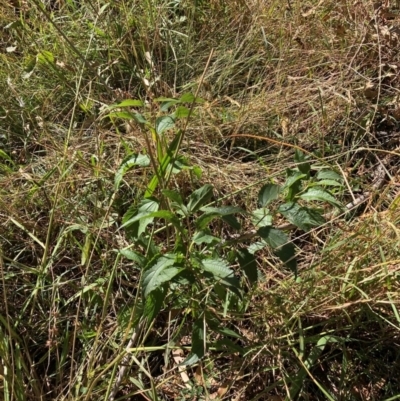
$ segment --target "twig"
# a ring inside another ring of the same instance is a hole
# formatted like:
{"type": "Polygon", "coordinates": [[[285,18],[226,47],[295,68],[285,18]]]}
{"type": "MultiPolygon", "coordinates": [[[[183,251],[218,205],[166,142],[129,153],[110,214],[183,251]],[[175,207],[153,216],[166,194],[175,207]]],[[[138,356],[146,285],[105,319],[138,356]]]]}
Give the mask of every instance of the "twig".
{"type": "Polygon", "coordinates": [[[142,329],[144,322],[143,320],[137,324],[127,345],[125,349],[126,354],[121,360],[116,379],[109,396],[107,401],[114,401],[117,393],[124,377],[130,361],[129,360],[130,358],[129,349],[133,348],[138,336],[142,329]]]}

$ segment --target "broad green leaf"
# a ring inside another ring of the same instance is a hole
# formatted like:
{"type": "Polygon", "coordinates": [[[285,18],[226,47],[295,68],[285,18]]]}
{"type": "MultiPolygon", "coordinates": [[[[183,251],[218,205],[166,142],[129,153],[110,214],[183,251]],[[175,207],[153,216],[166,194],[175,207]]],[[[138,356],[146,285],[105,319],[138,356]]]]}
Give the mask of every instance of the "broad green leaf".
{"type": "Polygon", "coordinates": [[[204,270],[209,272],[211,273],[216,277],[221,278],[225,278],[230,276],[234,276],[234,274],[233,270],[229,268],[227,262],[226,263],[223,259],[217,258],[219,259],[208,259],[202,260],[202,266],[204,270]]]}
{"type": "Polygon", "coordinates": [[[137,123],[142,124],[148,124],[147,120],[146,119],[142,114],[138,113],[131,113],[132,115],[132,117],[137,123]]]}
{"type": "Polygon", "coordinates": [[[343,184],[340,182],[333,180],[325,179],[317,182],[317,185],[324,186],[336,186],[343,187],[343,184]]]}
{"type": "Polygon", "coordinates": [[[107,115],[111,118],[120,118],[126,120],[135,120],[137,123],[142,124],[147,124],[147,121],[143,115],[139,113],[137,113],[126,111],[115,111],[110,113],[107,115]]]}
{"type": "Polygon", "coordinates": [[[240,223],[235,216],[230,214],[231,215],[228,215],[222,216],[222,219],[225,223],[229,224],[232,228],[236,230],[240,230],[241,229],[241,225],[240,223]]]}
{"type": "Polygon", "coordinates": [[[111,106],[113,108],[133,107],[140,107],[144,106],[144,104],[141,100],[133,99],[125,99],[119,103],[111,106]]]}
{"type": "Polygon", "coordinates": [[[159,205],[157,199],[153,198],[146,198],[141,201],[138,208],[130,209],[127,211],[123,217],[122,224],[121,228],[128,227],[132,230],[131,233],[135,235],[136,238],[140,236],[145,230],[147,226],[153,222],[154,217],[147,217],[153,212],[158,211],[159,205]],[[135,227],[129,227],[134,224],[135,224],[135,227]]]}
{"type": "Polygon", "coordinates": [[[189,201],[187,207],[189,213],[193,213],[197,211],[208,202],[211,198],[213,194],[213,186],[209,184],[207,184],[192,193],[189,197],[189,201]]]}
{"type": "Polygon", "coordinates": [[[193,103],[191,102],[195,101],[195,103],[204,103],[204,99],[197,97],[196,99],[195,96],[191,93],[184,93],[179,99],[180,102],[183,103],[193,103]]]}
{"type": "Polygon", "coordinates": [[[175,124],[175,120],[172,116],[168,115],[166,116],[158,117],[156,120],[156,131],[159,136],[167,130],[174,128],[175,124]]]}
{"type": "Polygon", "coordinates": [[[339,174],[334,171],[330,170],[322,169],[324,170],[320,170],[317,174],[317,179],[320,180],[329,180],[342,181],[343,179],[343,177],[339,174]]]}
{"type": "Polygon", "coordinates": [[[197,231],[193,236],[193,240],[192,238],[193,243],[197,244],[199,245],[204,243],[209,244],[217,243],[221,241],[218,237],[211,235],[209,230],[203,230],[201,231],[197,231]]]}
{"type": "Polygon", "coordinates": [[[301,173],[305,174],[307,177],[308,179],[309,177],[310,172],[311,168],[311,165],[309,163],[305,162],[298,164],[297,167],[301,173]]]}
{"type": "Polygon", "coordinates": [[[300,192],[302,188],[302,184],[301,181],[308,177],[307,176],[307,175],[295,170],[287,169],[287,173],[288,177],[285,183],[284,188],[289,190],[288,191],[286,197],[287,202],[288,201],[293,201],[295,198],[300,192]]]}
{"type": "MultiPolygon", "coordinates": [[[[182,287],[194,286],[197,280],[193,272],[186,269],[184,269],[169,283],[169,287],[174,291],[178,291],[178,293],[182,291],[182,287]]],[[[176,299],[174,306],[178,308],[181,306],[187,308],[187,301],[188,301],[186,297],[181,297],[180,299],[176,299]]]]}
{"type": "Polygon", "coordinates": [[[138,206],[139,205],[131,204],[128,209],[123,216],[122,221],[123,225],[124,224],[130,220],[132,218],[138,214],[138,206]]]}
{"type": "Polygon", "coordinates": [[[195,96],[191,93],[184,93],[179,99],[180,102],[183,103],[190,103],[194,101],[195,100],[195,96]]]}
{"type": "Polygon", "coordinates": [[[305,179],[306,177],[307,179],[307,175],[299,171],[289,170],[288,171],[288,176],[284,186],[285,188],[289,188],[293,186],[300,181],[305,179]]]}
{"type": "Polygon", "coordinates": [[[260,191],[258,195],[258,201],[261,207],[266,207],[269,203],[278,198],[280,190],[280,186],[275,184],[270,183],[263,186],[260,191]]]}
{"type": "Polygon", "coordinates": [[[250,245],[249,245],[247,249],[249,253],[253,255],[257,252],[265,248],[268,244],[264,241],[258,241],[256,242],[255,242],[250,245]]]}
{"type": "Polygon", "coordinates": [[[190,113],[190,109],[186,107],[182,106],[179,106],[175,111],[173,114],[174,117],[178,119],[179,118],[184,118],[188,117],[190,113]]]}
{"type": "Polygon", "coordinates": [[[159,97],[152,99],[156,102],[174,102],[178,103],[180,101],[178,100],[173,98],[165,97],[159,97]]]}
{"type": "Polygon", "coordinates": [[[159,210],[161,211],[156,211],[151,213],[146,216],[141,217],[144,218],[153,218],[155,217],[162,218],[173,224],[180,232],[183,232],[183,227],[182,227],[180,219],[173,213],[169,211],[163,210],[159,210]]]}
{"type": "Polygon", "coordinates": [[[149,269],[144,272],[143,278],[143,282],[144,296],[146,297],[153,291],[158,288],[163,284],[168,282],[180,272],[182,268],[173,266],[176,261],[176,255],[172,254],[167,254],[162,256],[157,260],[156,264],[149,269]]]}
{"type": "Polygon", "coordinates": [[[114,118],[118,118],[126,120],[131,120],[135,117],[133,117],[134,113],[127,111],[114,111],[106,115],[112,119],[114,118]]]}
{"type": "Polygon", "coordinates": [[[123,160],[115,175],[114,184],[115,190],[118,190],[123,177],[128,170],[135,166],[146,167],[150,165],[150,158],[146,155],[138,154],[130,155],[123,160]]]}
{"type": "Polygon", "coordinates": [[[160,109],[161,112],[168,112],[170,108],[178,103],[179,103],[179,101],[172,99],[171,99],[162,103],[160,109]]]}
{"type": "Polygon", "coordinates": [[[311,168],[310,164],[306,161],[306,157],[303,152],[302,152],[298,149],[296,149],[295,154],[295,162],[299,163],[298,164],[297,167],[301,173],[308,175],[307,176],[308,178],[311,168]]]}
{"type": "Polygon", "coordinates": [[[136,252],[126,249],[122,249],[118,251],[120,254],[129,260],[133,261],[141,267],[144,267],[146,262],[146,258],[142,255],[136,252]]]}
{"type": "Polygon", "coordinates": [[[171,204],[171,208],[176,211],[176,213],[182,216],[188,216],[188,212],[186,206],[183,205],[183,200],[181,196],[177,191],[171,190],[163,190],[162,192],[164,196],[172,201],[171,204]]]}
{"type": "Polygon", "coordinates": [[[173,167],[171,164],[169,167],[170,170],[171,166],[172,166],[172,173],[175,174],[176,174],[182,171],[183,170],[187,170],[191,169],[191,166],[190,165],[184,157],[180,156],[179,155],[175,161],[174,160],[173,167]]]}
{"type": "Polygon", "coordinates": [[[309,201],[321,201],[326,202],[330,204],[339,208],[341,208],[340,204],[330,193],[323,189],[318,187],[312,187],[307,190],[307,191],[300,195],[300,198],[309,201]]]}
{"type": "Polygon", "coordinates": [[[242,269],[249,280],[251,285],[256,284],[258,280],[258,269],[256,260],[255,256],[245,249],[241,249],[237,251],[237,256],[239,264],[241,268],[242,269]]]}
{"type": "Polygon", "coordinates": [[[212,274],[216,278],[219,283],[224,285],[241,298],[240,290],[239,292],[240,285],[239,281],[234,275],[233,270],[229,268],[227,263],[223,259],[217,258],[219,259],[207,259],[203,260],[201,264],[202,264],[203,270],[208,272],[212,274]]]}
{"type": "Polygon", "coordinates": [[[147,318],[149,323],[156,318],[162,307],[167,293],[167,288],[164,284],[149,293],[145,300],[144,308],[143,313],[143,317],[147,318]]]}
{"type": "Polygon", "coordinates": [[[274,249],[276,249],[284,245],[289,242],[289,238],[287,234],[285,234],[282,230],[276,229],[272,227],[261,227],[257,232],[260,237],[267,242],[268,245],[270,246],[274,249]]]}
{"type": "Polygon", "coordinates": [[[125,214],[122,221],[123,223],[122,227],[128,225],[132,222],[139,220],[143,217],[141,216],[147,215],[150,213],[157,211],[159,207],[159,203],[157,199],[155,198],[145,198],[147,199],[142,199],[139,203],[139,205],[133,210],[135,210],[132,214],[128,213],[130,210],[125,214]]]}
{"type": "Polygon", "coordinates": [[[190,352],[190,353],[187,357],[181,364],[183,366],[191,366],[197,363],[199,360],[200,359],[196,353],[190,352]]]}
{"type": "Polygon", "coordinates": [[[236,207],[228,206],[218,208],[214,207],[207,207],[201,208],[201,212],[202,211],[206,212],[198,218],[195,223],[197,228],[201,230],[206,228],[209,223],[216,218],[220,217],[222,218],[235,229],[240,229],[241,227],[240,223],[236,219],[227,221],[225,220],[231,215],[235,213],[244,213],[243,209],[236,207]]]}
{"type": "Polygon", "coordinates": [[[169,199],[173,201],[180,206],[184,205],[183,204],[183,201],[181,196],[177,191],[173,190],[167,190],[167,189],[162,191],[163,195],[167,197],[169,199]]]}
{"type": "Polygon", "coordinates": [[[276,254],[283,263],[294,273],[295,277],[296,279],[297,277],[297,261],[295,255],[295,248],[293,244],[289,243],[274,251],[276,254]]]}
{"type": "Polygon", "coordinates": [[[304,153],[299,149],[296,148],[294,158],[295,162],[300,163],[306,161],[306,157],[304,153]]]}
{"type": "Polygon", "coordinates": [[[206,334],[205,329],[206,331],[206,326],[204,318],[200,318],[194,322],[193,326],[192,335],[192,345],[191,352],[182,364],[182,365],[189,366],[194,364],[200,360],[205,355],[206,349],[206,334]]]}
{"type": "Polygon", "coordinates": [[[242,336],[233,330],[230,329],[226,327],[220,327],[215,330],[217,332],[230,337],[238,339],[242,339],[244,337],[242,336]]]}
{"type": "Polygon", "coordinates": [[[253,211],[251,217],[252,215],[252,222],[256,227],[271,226],[272,226],[272,215],[270,214],[268,209],[264,208],[260,208],[253,211]]]}
{"type": "Polygon", "coordinates": [[[279,206],[278,211],[285,217],[293,224],[300,228],[301,230],[308,231],[312,228],[319,226],[325,223],[325,220],[321,214],[317,210],[305,207],[303,207],[296,203],[287,203],[279,206]]]}
{"type": "Polygon", "coordinates": [[[225,206],[221,207],[204,207],[200,210],[205,212],[205,213],[216,214],[220,216],[225,216],[234,214],[238,213],[242,213],[246,212],[241,208],[239,207],[229,206],[225,206]]]}
{"type": "Polygon", "coordinates": [[[295,257],[295,248],[293,244],[289,242],[289,238],[283,231],[270,227],[263,227],[258,230],[258,233],[263,240],[274,250],[276,254],[286,266],[294,272],[297,277],[297,263],[295,257]]]}

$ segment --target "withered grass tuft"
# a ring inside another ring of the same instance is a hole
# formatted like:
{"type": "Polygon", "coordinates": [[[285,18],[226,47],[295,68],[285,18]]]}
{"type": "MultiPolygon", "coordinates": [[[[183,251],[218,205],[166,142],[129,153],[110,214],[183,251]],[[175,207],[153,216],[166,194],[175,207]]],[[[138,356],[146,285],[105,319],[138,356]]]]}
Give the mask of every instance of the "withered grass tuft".
{"type": "Polygon", "coordinates": [[[204,1],[173,0],[96,2],[27,0],[4,3],[1,8],[0,75],[0,380],[4,401],[47,400],[394,400],[400,398],[399,229],[400,216],[397,177],[400,108],[399,95],[400,8],[397,1],[270,0],[204,1]],[[336,217],[320,225],[319,217],[370,188],[374,173],[388,152],[392,152],[384,186],[353,213],[337,213],[336,217]],[[282,223],[296,219],[298,230],[280,230],[282,223]],[[261,240],[247,233],[258,228],[261,240]]]}

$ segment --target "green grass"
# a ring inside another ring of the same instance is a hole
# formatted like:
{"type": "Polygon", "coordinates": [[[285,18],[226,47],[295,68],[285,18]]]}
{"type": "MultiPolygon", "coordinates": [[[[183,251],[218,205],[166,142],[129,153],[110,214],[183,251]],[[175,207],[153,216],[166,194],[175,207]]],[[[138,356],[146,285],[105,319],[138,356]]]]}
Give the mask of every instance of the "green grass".
{"type": "Polygon", "coordinates": [[[323,225],[320,216],[350,201],[361,189],[368,189],[377,162],[397,146],[398,118],[398,8],[395,2],[375,8],[373,2],[295,1],[165,1],[75,2],[71,0],[51,3],[32,1],[1,5],[2,33],[0,59],[0,361],[1,400],[297,400],[394,400],[400,398],[399,367],[399,219],[395,158],[388,171],[392,176],[383,189],[352,215],[339,213],[323,225]],[[300,229],[288,228],[288,221],[300,229]]]}

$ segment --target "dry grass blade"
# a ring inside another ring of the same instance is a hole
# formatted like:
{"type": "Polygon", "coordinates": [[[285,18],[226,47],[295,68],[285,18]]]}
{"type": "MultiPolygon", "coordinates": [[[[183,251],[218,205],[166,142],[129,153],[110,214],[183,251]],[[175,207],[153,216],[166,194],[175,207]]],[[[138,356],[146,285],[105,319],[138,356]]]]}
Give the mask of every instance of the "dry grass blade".
{"type": "Polygon", "coordinates": [[[281,400],[285,399],[390,400],[399,398],[400,264],[399,159],[400,127],[399,74],[400,14],[398,2],[365,0],[350,2],[329,0],[173,2],[136,0],[104,3],[35,0],[3,2],[0,12],[3,22],[0,65],[0,276],[0,372],[4,400],[162,400],[184,399],[281,400]],[[132,99],[124,111],[133,121],[107,117],[105,110],[132,99]],[[261,214],[275,235],[269,243],[256,240],[261,214]],[[292,223],[289,206],[297,205],[311,220],[292,223]],[[164,159],[168,162],[150,196],[144,196],[164,159]],[[325,191],[325,200],[302,197],[309,189],[325,191]],[[265,185],[278,189],[275,196],[258,197],[265,185]],[[150,154],[152,165],[123,162],[139,156],[147,160],[150,154]],[[332,215],[336,204],[347,205],[349,212],[332,215]],[[294,259],[297,264],[297,279],[286,269],[294,259]],[[193,96],[203,101],[180,102],[181,96],[193,96]],[[147,312],[153,317],[149,323],[138,323],[147,312]],[[313,224],[320,216],[330,220],[325,224],[313,224]],[[172,120],[157,131],[165,116],[172,120]],[[195,365],[182,367],[180,357],[195,365]]]}

